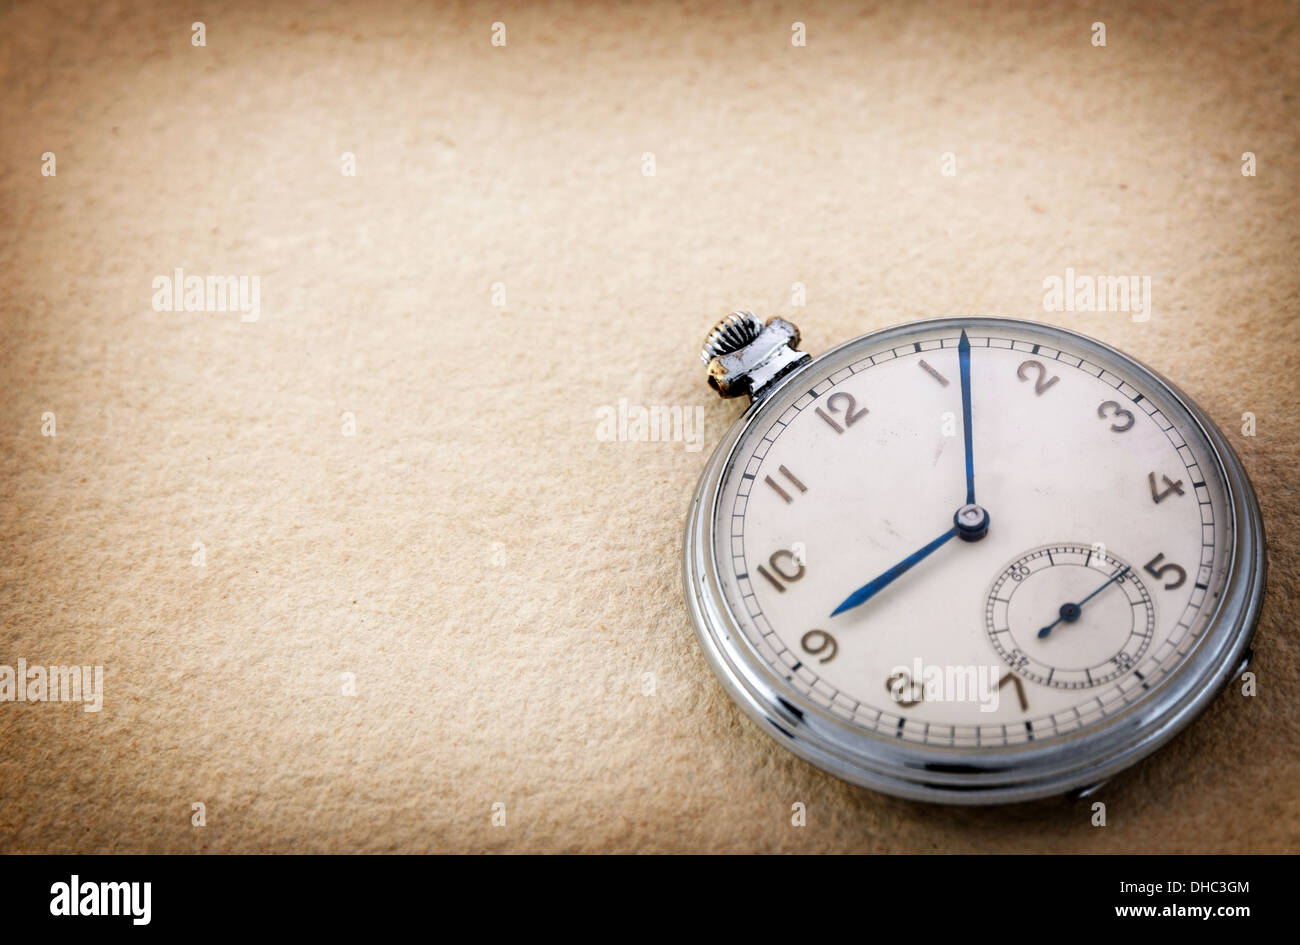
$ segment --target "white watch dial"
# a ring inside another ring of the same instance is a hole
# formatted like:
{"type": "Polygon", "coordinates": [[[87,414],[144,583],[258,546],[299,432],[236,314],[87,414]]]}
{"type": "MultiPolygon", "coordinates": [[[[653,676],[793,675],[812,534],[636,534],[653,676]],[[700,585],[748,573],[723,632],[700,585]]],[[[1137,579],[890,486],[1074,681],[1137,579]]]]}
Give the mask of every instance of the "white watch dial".
{"type": "Polygon", "coordinates": [[[1067,333],[1047,345],[1042,330],[1017,332],[1012,322],[985,329],[973,323],[968,332],[970,427],[964,421],[961,329],[920,325],[914,333],[821,358],[763,403],[734,448],[718,489],[713,546],[722,592],[748,643],[784,685],[842,719],[875,734],[927,745],[978,748],[1051,740],[1094,725],[1157,689],[1180,665],[1203,632],[1225,583],[1233,541],[1222,472],[1202,431],[1172,395],[1126,374],[1124,364],[1078,348],[1067,333]],[[965,438],[969,428],[971,475],[968,482],[965,438]]]}

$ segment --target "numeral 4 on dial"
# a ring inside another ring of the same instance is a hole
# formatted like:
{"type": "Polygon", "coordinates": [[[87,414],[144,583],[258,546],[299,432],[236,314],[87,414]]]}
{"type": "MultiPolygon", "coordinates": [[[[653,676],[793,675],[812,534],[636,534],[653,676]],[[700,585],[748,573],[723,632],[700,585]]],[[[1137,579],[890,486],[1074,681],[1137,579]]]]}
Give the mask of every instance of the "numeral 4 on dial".
{"type": "Polygon", "coordinates": [[[1149,472],[1149,484],[1152,498],[1154,503],[1158,504],[1171,494],[1184,495],[1182,480],[1171,481],[1168,476],[1162,476],[1164,487],[1163,492],[1158,489],[1155,472],[1149,472]]]}

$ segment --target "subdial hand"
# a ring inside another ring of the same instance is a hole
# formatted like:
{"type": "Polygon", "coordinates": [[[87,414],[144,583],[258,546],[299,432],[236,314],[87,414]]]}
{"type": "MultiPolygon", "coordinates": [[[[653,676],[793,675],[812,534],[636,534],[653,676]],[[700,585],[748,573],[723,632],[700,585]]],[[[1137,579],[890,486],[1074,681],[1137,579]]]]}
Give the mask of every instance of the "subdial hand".
{"type": "Polygon", "coordinates": [[[1039,638],[1045,638],[1049,636],[1053,628],[1062,622],[1072,623],[1078,620],[1082,612],[1082,606],[1110,585],[1121,578],[1130,570],[1129,566],[1125,566],[1112,575],[1109,579],[1077,603],[1066,603],[1061,605],[1058,618],[1050,624],[1040,629],[1038,633],[1039,638]]]}

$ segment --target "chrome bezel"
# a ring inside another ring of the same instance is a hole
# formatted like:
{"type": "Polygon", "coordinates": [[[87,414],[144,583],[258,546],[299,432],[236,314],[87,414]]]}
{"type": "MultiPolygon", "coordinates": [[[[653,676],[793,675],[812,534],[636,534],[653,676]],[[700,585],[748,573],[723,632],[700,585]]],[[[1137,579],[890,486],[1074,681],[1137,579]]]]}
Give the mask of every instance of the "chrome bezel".
{"type": "Polygon", "coordinates": [[[687,519],[683,567],[687,603],[707,660],[733,699],[766,732],[798,756],[847,781],[903,798],[958,804],[991,804],[1024,801],[1090,787],[1107,779],[1158,749],[1203,711],[1245,659],[1262,602],[1266,568],[1263,524],[1253,489],[1238,457],[1217,427],[1191,399],[1160,374],[1118,350],[1073,331],[1033,321],[996,317],[950,317],[915,321],[864,335],[837,346],[786,376],[738,419],[713,453],[700,480],[687,519]],[[1225,506],[1231,517],[1232,544],[1224,590],[1198,642],[1173,674],[1146,698],[1083,731],[1041,743],[972,749],[929,746],[885,737],[848,724],[787,685],[753,649],[724,596],[717,571],[713,524],[725,472],[745,431],[765,417],[785,386],[795,384],[825,361],[855,347],[873,347],[916,331],[973,326],[982,332],[1004,327],[1019,333],[1061,340],[1126,366],[1131,381],[1145,383],[1181,407],[1208,443],[1226,487],[1225,506]]]}

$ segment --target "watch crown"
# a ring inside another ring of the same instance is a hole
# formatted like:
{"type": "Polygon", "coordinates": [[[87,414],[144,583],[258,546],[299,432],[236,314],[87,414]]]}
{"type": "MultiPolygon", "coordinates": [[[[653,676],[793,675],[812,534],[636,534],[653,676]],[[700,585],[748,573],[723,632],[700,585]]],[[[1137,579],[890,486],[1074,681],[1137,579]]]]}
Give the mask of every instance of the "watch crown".
{"type": "Polygon", "coordinates": [[[796,349],[800,339],[798,327],[775,315],[765,323],[752,312],[735,311],[718,322],[708,334],[701,356],[708,367],[708,382],[722,397],[736,397],[747,393],[753,403],[761,399],[777,380],[810,360],[810,356],[796,349]]]}
{"type": "Polygon", "coordinates": [[[703,363],[708,364],[714,358],[734,352],[748,345],[758,338],[764,327],[763,323],[754,313],[746,311],[733,311],[718,322],[708,334],[700,356],[703,363]]]}

